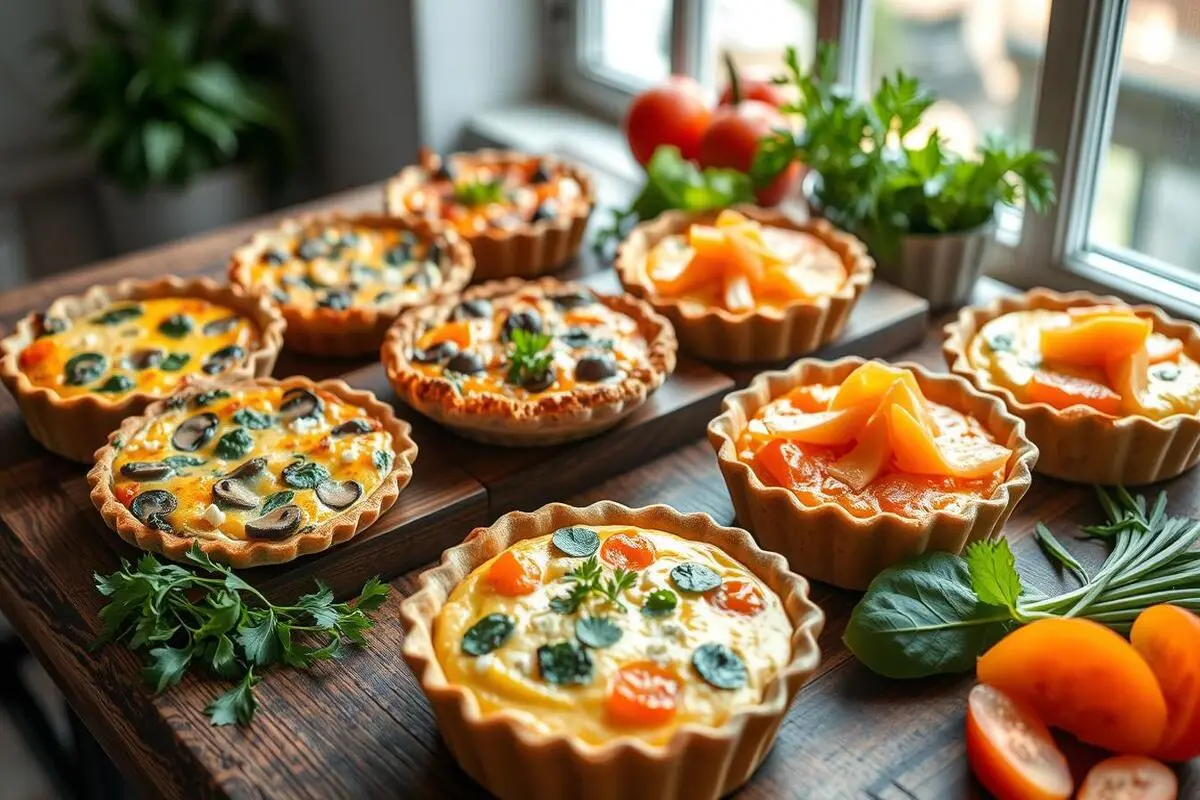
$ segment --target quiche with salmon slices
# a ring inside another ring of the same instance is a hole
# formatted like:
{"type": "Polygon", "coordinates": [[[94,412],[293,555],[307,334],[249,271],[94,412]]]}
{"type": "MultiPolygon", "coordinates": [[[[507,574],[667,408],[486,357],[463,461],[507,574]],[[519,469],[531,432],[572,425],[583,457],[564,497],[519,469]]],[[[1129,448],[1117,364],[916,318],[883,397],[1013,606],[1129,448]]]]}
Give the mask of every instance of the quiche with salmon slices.
{"type": "Polygon", "coordinates": [[[287,319],[286,345],[292,350],[317,355],[348,356],[376,353],[389,326],[404,309],[431,303],[462,290],[471,279],[474,261],[466,244],[453,232],[434,233],[422,225],[411,226],[393,218],[376,215],[327,214],[286,220],[274,229],[261,231],[233,254],[229,268],[229,281],[252,291],[266,293],[287,319]]]}
{"type": "Polygon", "coordinates": [[[405,168],[386,184],[386,212],[412,225],[426,224],[437,230],[453,230],[469,244],[475,256],[477,280],[510,277],[536,277],[558,268],[578,253],[595,199],[591,178],[582,168],[553,157],[487,149],[441,156],[422,148],[419,164],[405,168]]]}
{"type": "Polygon", "coordinates": [[[979,393],[958,377],[933,375],[918,367],[847,358],[834,362],[802,359],[786,371],[759,374],[748,388],[726,397],[723,413],[710,423],[708,432],[740,520],[753,532],[761,544],[786,556],[793,568],[820,580],[847,588],[862,589],[884,568],[930,549],[958,552],[969,542],[996,536],[1027,489],[1038,449],[1022,435],[1022,425],[995,399],[979,393]]]}
{"type": "Polygon", "coordinates": [[[129,543],[179,561],[194,543],[215,560],[237,567],[284,562],[344,542],[369,526],[393,504],[410,479],[417,450],[409,435],[411,428],[369,392],[355,391],[341,381],[313,382],[305,378],[201,383],[150,406],[144,415],[128,418],[98,453],[89,477],[92,501],[110,527],[129,543]]]}
{"type": "Polygon", "coordinates": [[[429,698],[446,741],[464,769],[500,798],[561,797],[558,787],[583,783],[595,798],[716,798],[744,783],[766,754],[788,703],[819,661],[816,639],[824,618],[808,599],[805,580],[787,571],[782,558],[758,549],[744,531],[720,527],[702,514],[682,515],[664,505],[635,510],[606,501],[583,509],[553,504],[531,514],[511,513],[444,554],[441,565],[421,576],[421,590],[400,606],[407,630],[403,652],[429,698]]]}
{"type": "Polygon", "coordinates": [[[855,305],[872,280],[874,264],[861,241],[820,219],[798,224],[779,210],[744,206],[720,211],[693,212],[671,211],[636,227],[621,244],[614,264],[625,290],[644,299],[672,322],[683,348],[702,358],[733,363],[780,361],[811,352],[839,335],[855,305]]]}
{"type": "Polygon", "coordinates": [[[1043,450],[1038,471],[1067,480],[1108,485],[1137,485],[1169,479],[1194,466],[1200,458],[1200,326],[1171,318],[1153,306],[1129,306],[1117,299],[1080,292],[1061,294],[1038,288],[1025,295],[1003,298],[989,307],[964,309],[956,322],[947,326],[943,352],[951,369],[983,390],[1003,398],[1010,411],[1025,420],[1028,436],[1043,450]]]}
{"type": "Polygon", "coordinates": [[[59,298],[43,313],[33,313],[18,322],[14,333],[0,342],[0,377],[16,399],[32,435],[48,449],[73,460],[90,463],[94,452],[125,417],[140,413],[149,403],[196,379],[243,378],[268,375],[274,366],[285,328],[283,317],[263,298],[204,278],[189,280],[171,277],[153,281],[125,281],[113,286],[94,287],[82,296],[59,298]]]}
{"type": "Polygon", "coordinates": [[[381,354],[388,377],[403,402],[464,436],[491,443],[517,446],[554,444],[594,435],[625,418],[665,381],[675,367],[676,344],[670,324],[642,302],[626,295],[610,296],[595,294],[584,285],[545,278],[533,282],[516,279],[486,283],[437,305],[405,312],[390,330],[381,354]]]}

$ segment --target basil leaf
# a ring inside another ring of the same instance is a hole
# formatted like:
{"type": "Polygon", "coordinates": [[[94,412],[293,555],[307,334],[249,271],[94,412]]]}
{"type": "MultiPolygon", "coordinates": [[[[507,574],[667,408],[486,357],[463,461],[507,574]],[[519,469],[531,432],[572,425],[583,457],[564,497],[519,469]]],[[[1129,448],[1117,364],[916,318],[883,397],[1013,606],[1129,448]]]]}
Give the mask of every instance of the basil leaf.
{"type": "Polygon", "coordinates": [[[537,657],[540,671],[544,680],[555,685],[585,685],[592,677],[593,662],[587,649],[574,642],[564,641],[554,644],[543,645],[537,649],[537,657]]]}
{"type": "Polygon", "coordinates": [[[707,566],[696,562],[688,562],[675,566],[670,572],[671,581],[683,592],[700,593],[712,590],[720,586],[722,582],[720,576],[713,570],[707,566]]]}
{"type": "Polygon", "coordinates": [[[221,389],[215,389],[200,393],[195,396],[193,401],[195,406],[199,407],[203,407],[218,399],[229,398],[230,394],[227,390],[221,389]]]}
{"type": "Polygon", "coordinates": [[[890,678],[914,678],[943,673],[974,671],[977,657],[1014,627],[1015,622],[1007,609],[981,602],[971,587],[971,580],[966,561],[949,553],[931,553],[884,571],[872,581],[865,595],[854,609],[843,638],[846,645],[872,671],[890,678]]]}
{"type": "Polygon", "coordinates": [[[158,326],[158,331],[169,337],[177,339],[181,339],[185,337],[193,330],[194,324],[189,316],[182,314],[174,314],[164,319],[158,326]]]}
{"type": "Polygon", "coordinates": [[[268,415],[248,408],[244,408],[239,410],[232,416],[232,421],[236,424],[252,430],[262,430],[270,427],[272,418],[268,415]]]}
{"type": "Polygon", "coordinates": [[[134,387],[135,383],[128,376],[117,374],[111,376],[96,388],[95,391],[106,393],[119,393],[128,391],[134,387]]]}
{"type": "Polygon", "coordinates": [[[229,460],[241,459],[253,446],[253,438],[245,429],[240,427],[224,434],[219,440],[216,446],[216,453],[218,457],[229,460]]]}
{"type": "Polygon", "coordinates": [[[184,353],[171,353],[164,358],[157,367],[164,371],[178,371],[190,361],[190,354],[184,353]]]}
{"type": "Polygon", "coordinates": [[[557,530],[552,537],[553,544],[560,550],[569,556],[579,558],[591,556],[599,549],[599,538],[594,530],[584,527],[567,527],[557,530]]]}
{"type": "Polygon", "coordinates": [[[600,649],[609,646],[620,640],[623,634],[622,629],[613,621],[605,617],[584,616],[577,620],[575,626],[575,635],[580,642],[588,647],[600,649]]]}
{"type": "Polygon", "coordinates": [[[744,663],[737,654],[724,645],[716,643],[707,643],[697,648],[693,653],[692,662],[695,669],[706,682],[718,689],[733,690],[745,686],[748,680],[748,673],[744,663]]]}
{"type": "Polygon", "coordinates": [[[137,305],[132,305],[111,309],[89,320],[94,324],[111,326],[142,315],[142,308],[137,305]]]}
{"type": "Polygon", "coordinates": [[[300,489],[313,489],[320,483],[329,478],[329,473],[323,466],[315,462],[296,460],[282,470],[281,476],[287,485],[300,489]]]}
{"type": "Polygon", "coordinates": [[[678,596],[669,589],[664,588],[653,591],[648,596],[642,608],[642,614],[649,616],[665,616],[675,609],[678,603],[678,596]]]}
{"type": "Polygon", "coordinates": [[[272,494],[266,498],[261,508],[260,513],[264,515],[272,511],[281,506],[291,503],[294,498],[295,493],[290,490],[284,490],[272,494]]]}
{"type": "Polygon", "coordinates": [[[503,645],[511,635],[515,627],[515,621],[510,617],[500,613],[492,613],[481,618],[465,632],[462,641],[462,651],[466,654],[472,656],[480,656],[491,652],[503,645]]]}
{"type": "Polygon", "coordinates": [[[373,454],[373,463],[378,472],[389,472],[392,461],[392,453],[385,451],[375,451],[373,454]]]}

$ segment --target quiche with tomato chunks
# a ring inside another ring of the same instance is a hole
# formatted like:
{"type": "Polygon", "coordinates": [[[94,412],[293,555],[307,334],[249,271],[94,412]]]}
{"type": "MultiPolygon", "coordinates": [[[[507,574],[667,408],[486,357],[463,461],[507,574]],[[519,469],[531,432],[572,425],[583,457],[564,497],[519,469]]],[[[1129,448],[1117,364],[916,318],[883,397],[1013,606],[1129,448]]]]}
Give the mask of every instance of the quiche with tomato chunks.
{"type": "Polygon", "coordinates": [[[953,371],[1004,400],[1012,412],[1026,421],[1028,436],[1043,450],[1038,471],[1067,480],[1104,484],[1142,484],[1171,478],[1195,465],[1200,455],[1200,329],[1193,323],[1171,319],[1156,307],[1124,305],[1118,299],[1082,293],[1060,294],[1039,288],[1025,295],[1003,298],[988,308],[966,308],[946,330],[944,354],[953,371]]]}
{"type": "Polygon", "coordinates": [[[595,797],[717,797],[743,783],[764,755],[790,699],[819,660],[815,638],[822,624],[821,613],[807,600],[804,580],[787,571],[782,559],[757,549],[744,531],[717,527],[705,514],[682,515],[662,505],[639,510],[604,502],[582,510],[555,504],[531,514],[511,513],[444,554],[442,565],[422,576],[422,590],[401,605],[407,627],[405,654],[432,703],[447,740],[465,769],[500,796],[539,798],[536,786],[562,786],[543,772],[553,769],[587,782],[595,797]],[[705,784],[685,774],[705,758],[739,765],[734,771],[701,770],[705,784]],[[483,764],[508,759],[502,774],[483,764]],[[540,774],[540,783],[518,777],[524,773],[540,774]]]}
{"type": "Polygon", "coordinates": [[[957,552],[970,541],[996,535],[1027,487],[1038,450],[1022,435],[1020,423],[997,401],[975,391],[959,378],[932,375],[917,367],[844,358],[837,362],[802,360],[785,372],[763,373],[749,387],[726,398],[724,413],[709,425],[709,435],[739,515],[764,545],[787,555],[795,569],[824,581],[849,588],[863,589],[878,572],[899,560],[933,548],[957,552]]]}
{"type": "Polygon", "coordinates": [[[474,263],[468,246],[453,232],[434,233],[422,225],[408,225],[394,218],[375,215],[328,214],[286,220],[275,229],[260,231],[234,253],[229,266],[229,281],[252,291],[266,293],[281,310],[288,323],[286,344],[295,351],[320,355],[352,356],[376,353],[388,327],[402,310],[432,302],[462,290],[471,279],[474,263]]]}
{"type": "Polygon", "coordinates": [[[515,279],[486,283],[436,305],[407,312],[396,321],[383,346],[382,359],[389,378],[401,399],[420,412],[463,435],[483,441],[513,446],[554,444],[593,435],[613,425],[640,406],[674,370],[676,343],[669,323],[633,297],[599,295],[582,285],[545,278],[532,282],[515,279]]]}
{"type": "Polygon", "coordinates": [[[72,459],[90,463],[94,452],[124,417],[141,412],[149,403],[196,379],[243,378],[270,374],[280,348],[285,322],[264,298],[219,285],[206,278],[188,281],[172,277],[149,282],[126,281],[113,286],[95,287],[82,296],[59,298],[43,313],[32,313],[17,324],[15,332],[0,343],[0,377],[17,400],[32,435],[48,449],[72,459]]]}
{"type": "Polygon", "coordinates": [[[477,278],[534,277],[551,271],[576,256],[595,200],[590,176],[581,168],[553,157],[487,149],[441,156],[422,148],[419,164],[405,168],[386,184],[386,212],[410,224],[426,224],[438,230],[453,230],[470,244],[475,257],[477,278]]]}
{"type": "Polygon", "coordinates": [[[619,247],[615,267],[626,290],[647,300],[675,326],[682,347],[703,358],[736,363],[777,361],[811,352],[838,335],[873,275],[874,263],[862,242],[821,219],[799,224],[776,209],[741,207],[719,211],[666,213],[636,227],[619,247]]]}
{"type": "Polygon", "coordinates": [[[179,560],[194,543],[214,559],[238,567],[284,562],[350,539],[391,506],[411,477],[417,449],[409,437],[410,428],[370,393],[353,390],[341,381],[312,382],[302,377],[280,382],[270,379],[238,383],[214,382],[199,384],[150,406],[144,415],[127,419],[98,454],[89,476],[93,501],[109,526],[128,542],[179,560]]]}

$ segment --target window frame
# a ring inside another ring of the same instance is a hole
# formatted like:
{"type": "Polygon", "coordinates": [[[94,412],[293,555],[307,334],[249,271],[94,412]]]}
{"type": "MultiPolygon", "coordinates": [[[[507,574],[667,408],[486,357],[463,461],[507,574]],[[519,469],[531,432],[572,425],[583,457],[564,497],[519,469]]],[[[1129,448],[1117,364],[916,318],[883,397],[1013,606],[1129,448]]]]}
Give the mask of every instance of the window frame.
{"type": "MultiPolygon", "coordinates": [[[[1035,105],[1033,144],[1059,155],[1053,169],[1060,201],[1045,215],[1001,212],[995,253],[988,258],[990,274],[1019,287],[1048,286],[1059,290],[1086,289],[1152,302],[1181,317],[1200,318],[1200,279],[1185,272],[1181,266],[1163,263],[1136,251],[1089,246],[1087,239],[1102,161],[1110,136],[1120,84],[1121,51],[1128,0],[1056,0],[1052,4],[1035,105]]],[[[603,0],[548,0],[556,18],[565,22],[560,51],[553,56],[559,72],[559,88],[564,97],[614,121],[619,120],[631,97],[643,87],[635,81],[617,80],[589,68],[581,56],[589,15],[603,0]]],[[[868,13],[870,0],[816,0],[817,40],[839,42],[838,80],[861,93],[867,92],[869,45],[873,15],[868,13]]],[[[670,72],[692,75],[707,85],[714,81],[706,55],[714,44],[711,7],[717,0],[672,0],[670,72]]]]}

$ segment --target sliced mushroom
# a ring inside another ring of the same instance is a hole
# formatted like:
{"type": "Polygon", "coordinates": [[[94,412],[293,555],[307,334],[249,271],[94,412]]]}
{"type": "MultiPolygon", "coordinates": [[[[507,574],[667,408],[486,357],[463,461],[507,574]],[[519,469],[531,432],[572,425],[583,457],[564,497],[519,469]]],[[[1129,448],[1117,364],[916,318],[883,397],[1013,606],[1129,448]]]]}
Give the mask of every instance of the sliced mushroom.
{"type": "Polygon", "coordinates": [[[618,369],[615,361],[611,356],[600,354],[591,354],[580,358],[576,365],[575,376],[578,381],[597,382],[616,376],[618,369]]]}
{"type": "Polygon", "coordinates": [[[317,485],[316,492],[318,499],[327,506],[336,509],[343,509],[355,503],[362,495],[362,486],[351,479],[340,483],[333,480],[327,480],[317,485]]]}
{"type": "Polygon", "coordinates": [[[444,363],[458,354],[459,348],[456,342],[449,340],[445,340],[424,350],[417,349],[413,351],[413,360],[418,363],[426,364],[439,363],[444,363]]]}
{"type": "Polygon", "coordinates": [[[129,367],[139,371],[156,367],[161,364],[165,356],[165,352],[161,349],[157,348],[140,348],[129,355],[126,360],[129,367]]]}
{"type": "Polygon", "coordinates": [[[205,336],[213,336],[225,334],[232,330],[238,325],[240,318],[234,314],[229,316],[209,321],[203,326],[202,331],[205,336]]]}
{"type": "Polygon", "coordinates": [[[514,330],[521,329],[536,335],[542,331],[542,320],[540,314],[534,309],[521,309],[510,312],[503,325],[501,337],[503,341],[509,341],[514,330]]]}
{"type": "Polygon", "coordinates": [[[572,348],[586,347],[592,343],[592,338],[590,332],[584,328],[580,327],[572,327],[558,337],[563,343],[572,348]]]}
{"type": "Polygon", "coordinates": [[[131,504],[131,510],[135,517],[144,524],[157,529],[167,531],[172,530],[172,526],[163,516],[175,510],[178,504],[176,497],[168,491],[160,489],[155,489],[138,494],[131,504]]]}
{"type": "Polygon", "coordinates": [[[305,389],[297,387],[289,390],[284,394],[283,401],[280,407],[280,420],[285,424],[297,419],[316,416],[323,411],[323,404],[319,398],[311,392],[305,389]]]}
{"type": "Polygon", "coordinates": [[[485,299],[475,299],[461,301],[454,309],[451,315],[452,320],[458,321],[491,317],[492,313],[492,306],[491,302],[485,299]]]}
{"type": "Polygon", "coordinates": [[[210,374],[216,374],[223,371],[244,357],[245,351],[240,345],[231,344],[216,351],[207,358],[202,366],[204,372],[210,374]]]}
{"type": "Polygon", "coordinates": [[[214,502],[224,505],[239,508],[248,509],[257,507],[259,503],[259,496],[240,481],[232,478],[225,478],[216,482],[213,486],[212,493],[214,502]]]}
{"type": "Polygon", "coordinates": [[[163,462],[128,462],[121,467],[120,473],[125,477],[138,481],[148,481],[164,479],[174,471],[171,466],[163,462]]]}
{"type": "Polygon", "coordinates": [[[171,439],[171,443],[175,449],[187,452],[192,452],[204,446],[214,435],[220,419],[210,411],[192,416],[178,426],[171,439]]]}
{"type": "Polygon", "coordinates": [[[580,289],[549,296],[549,298],[554,305],[561,309],[568,310],[591,305],[597,302],[595,297],[590,291],[580,289]]]}
{"type": "Polygon", "coordinates": [[[285,538],[297,530],[304,518],[304,513],[296,504],[289,504],[280,507],[266,514],[245,523],[245,531],[249,537],[257,539],[280,539],[285,538]]]}
{"type": "Polygon", "coordinates": [[[264,457],[255,457],[243,463],[227,475],[228,478],[241,481],[254,477],[263,472],[267,466],[267,459],[264,457]]]}
{"type": "Polygon", "coordinates": [[[359,418],[348,420],[332,428],[331,434],[336,437],[351,435],[370,433],[373,429],[368,420],[359,418]]]}
{"type": "Polygon", "coordinates": [[[465,351],[458,353],[447,362],[445,368],[447,371],[451,371],[466,375],[472,375],[484,372],[486,368],[481,356],[475,353],[465,351]]]}

